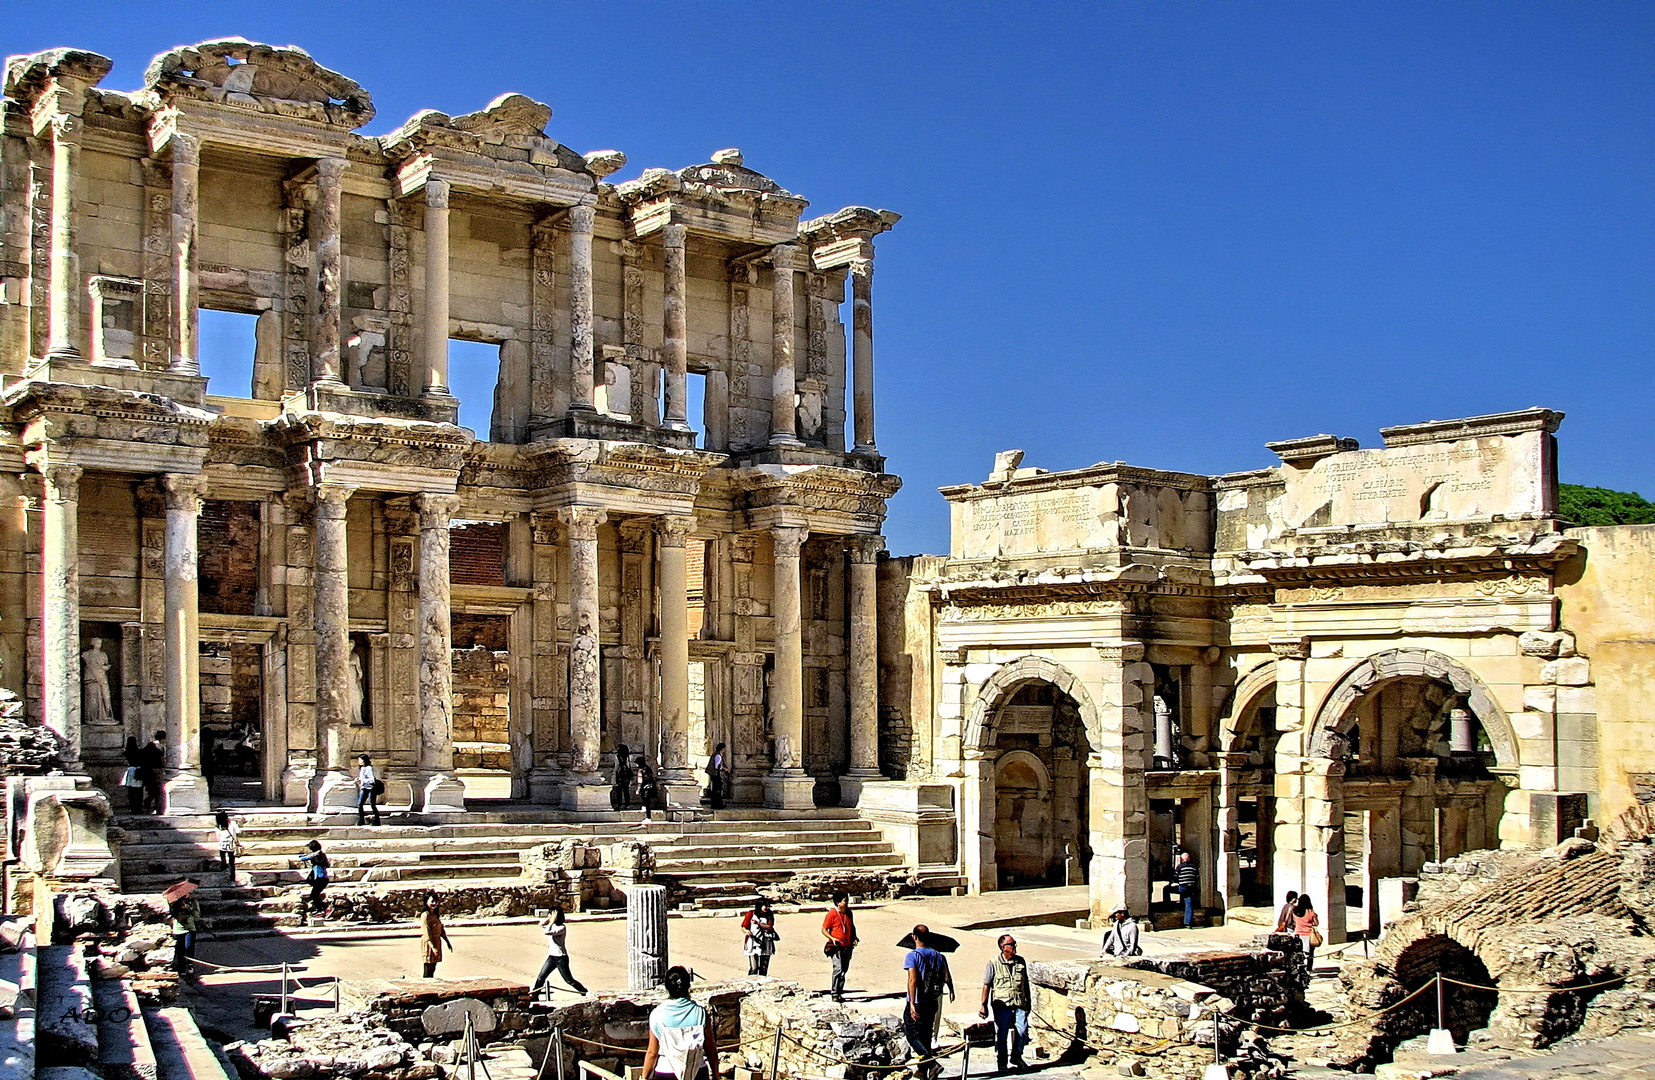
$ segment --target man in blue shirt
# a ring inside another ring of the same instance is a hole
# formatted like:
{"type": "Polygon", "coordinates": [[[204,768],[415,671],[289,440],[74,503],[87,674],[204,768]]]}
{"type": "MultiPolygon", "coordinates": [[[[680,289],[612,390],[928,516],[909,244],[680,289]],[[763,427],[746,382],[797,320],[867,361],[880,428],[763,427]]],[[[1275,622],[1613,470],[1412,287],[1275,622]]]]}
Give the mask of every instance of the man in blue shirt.
{"type": "Polygon", "coordinates": [[[928,927],[922,924],[914,927],[911,936],[916,947],[907,953],[903,964],[907,972],[907,1007],[904,1013],[905,1035],[916,1057],[923,1062],[918,1069],[919,1080],[932,1080],[942,1072],[941,1064],[931,1060],[942,994],[946,988],[950,1001],[954,1000],[955,992],[948,963],[942,954],[931,947],[928,927]]]}

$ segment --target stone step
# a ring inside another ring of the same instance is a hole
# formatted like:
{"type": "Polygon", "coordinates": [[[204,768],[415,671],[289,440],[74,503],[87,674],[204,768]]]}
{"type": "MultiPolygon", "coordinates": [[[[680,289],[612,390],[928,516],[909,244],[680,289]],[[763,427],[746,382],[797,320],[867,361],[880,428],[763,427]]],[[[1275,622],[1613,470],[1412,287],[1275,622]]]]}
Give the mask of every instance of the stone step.
{"type": "Polygon", "coordinates": [[[97,1060],[99,1051],[98,1034],[91,983],[84,955],[74,946],[47,946],[37,949],[36,985],[38,1009],[37,1040],[40,1060],[60,1065],[92,1066],[97,1060]]]}
{"type": "Polygon", "coordinates": [[[842,857],[871,854],[890,854],[894,849],[889,842],[881,840],[862,840],[819,843],[801,843],[765,842],[719,845],[676,846],[655,848],[658,864],[667,860],[678,862],[706,859],[724,859],[750,856],[767,858],[802,857],[832,861],[842,857]]]}
{"type": "MultiPolygon", "coordinates": [[[[426,862],[414,864],[365,867],[331,867],[329,885],[416,880],[426,881],[481,878],[514,879],[520,875],[521,863],[514,859],[509,861],[463,863],[441,862],[426,862]]],[[[248,871],[246,878],[250,883],[261,886],[303,884],[302,872],[296,869],[248,871]]]]}
{"type": "Polygon", "coordinates": [[[160,1080],[234,1080],[234,1076],[203,1036],[189,1011],[185,1008],[169,1007],[145,1012],[143,1018],[154,1049],[160,1080]]]}
{"type": "Polygon", "coordinates": [[[747,855],[693,859],[679,859],[669,853],[657,853],[656,872],[701,877],[723,872],[740,873],[790,874],[818,870],[896,866],[901,864],[901,858],[888,850],[826,857],[808,855],[796,856],[759,856],[747,855]]]}
{"type": "Polygon", "coordinates": [[[113,1080],[156,1080],[160,1073],[154,1046],[144,1022],[139,1002],[130,985],[122,980],[100,980],[93,986],[98,1013],[99,1061],[104,1076],[113,1080]]]}

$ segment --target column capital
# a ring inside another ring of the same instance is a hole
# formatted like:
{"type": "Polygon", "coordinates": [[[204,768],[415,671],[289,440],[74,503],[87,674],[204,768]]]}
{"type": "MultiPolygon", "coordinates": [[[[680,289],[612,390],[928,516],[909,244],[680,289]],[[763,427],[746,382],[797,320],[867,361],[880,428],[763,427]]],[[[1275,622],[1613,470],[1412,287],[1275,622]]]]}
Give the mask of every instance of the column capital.
{"type": "Polygon", "coordinates": [[[427,179],[424,186],[425,205],[429,208],[449,209],[450,185],[447,181],[436,179],[427,179]]]}
{"type": "Polygon", "coordinates": [[[173,165],[198,166],[202,140],[199,136],[174,130],[168,137],[167,141],[173,165]]]}
{"type": "Polygon", "coordinates": [[[603,508],[583,506],[566,506],[558,509],[558,519],[566,528],[572,540],[596,541],[597,536],[597,528],[608,519],[608,514],[603,508]]]}
{"type": "Polygon", "coordinates": [[[590,234],[594,228],[596,213],[595,206],[581,204],[570,208],[568,216],[569,227],[571,232],[590,234]]]}
{"type": "Polygon", "coordinates": [[[313,486],[310,490],[313,511],[320,516],[343,518],[346,512],[346,502],[354,491],[354,486],[337,483],[323,483],[313,486]]]}
{"type": "Polygon", "coordinates": [[[796,245],[788,244],[781,244],[771,248],[770,261],[774,270],[792,272],[798,270],[797,257],[799,249],[796,245]]]}
{"type": "Polygon", "coordinates": [[[1134,663],[1141,661],[1145,655],[1145,646],[1140,642],[1126,642],[1100,643],[1094,642],[1093,647],[1097,652],[1100,659],[1107,662],[1134,663]]]}
{"type": "Polygon", "coordinates": [[[84,471],[81,466],[66,463],[47,465],[42,471],[47,487],[47,495],[51,502],[70,503],[78,502],[79,494],[79,483],[84,471]]]}
{"type": "Polygon", "coordinates": [[[663,247],[685,248],[687,238],[687,228],[684,224],[672,223],[664,226],[661,232],[663,247]]]}
{"type": "Polygon", "coordinates": [[[668,515],[654,519],[658,545],[669,547],[683,547],[689,533],[693,531],[696,522],[693,516],[668,515]]]}
{"type": "Polygon", "coordinates": [[[161,475],[160,480],[166,510],[182,510],[198,514],[208,485],[206,476],[200,474],[177,473],[166,473],[161,475]]]}
{"type": "Polygon", "coordinates": [[[318,178],[331,181],[337,181],[341,179],[348,163],[345,158],[329,156],[317,159],[316,164],[318,178]]]}
{"type": "Polygon", "coordinates": [[[798,558],[803,544],[809,537],[808,529],[800,526],[772,526],[770,530],[777,558],[798,558]]]}
{"type": "Polygon", "coordinates": [[[66,113],[56,113],[47,122],[54,143],[72,144],[78,143],[83,131],[81,117],[66,113]]]}
{"type": "Polygon", "coordinates": [[[459,510],[460,500],[456,494],[426,492],[417,494],[414,501],[419,517],[421,529],[447,529],[453,516],[459,510]]]}
{"type": "Polygon", "coordinates": [[[873,274],[874,265],[872,257],[865,258],[853,258],[848,265],[850,274],[856,283],[864,283],[870,280],[873,274]]]}
{"type": "Polygon", "coordinates": [[[867,564],[877,563],[880,553],[886,549],[886,539],[881,535],[859,535],[849,538],[848,547],[852,563],[867,564]]]}

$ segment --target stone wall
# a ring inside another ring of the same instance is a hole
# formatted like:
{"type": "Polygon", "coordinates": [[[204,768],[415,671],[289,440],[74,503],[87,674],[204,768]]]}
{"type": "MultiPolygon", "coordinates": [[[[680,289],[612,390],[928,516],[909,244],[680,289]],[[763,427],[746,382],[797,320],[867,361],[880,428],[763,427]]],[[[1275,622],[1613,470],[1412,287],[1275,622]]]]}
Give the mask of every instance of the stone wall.
{"type": "Polygon", "coordinates": [[[492,651],[479,645],[473,648],[453,650],[453,740],[455,744],[455,763],[458,768],[510,769],[509,728],[509,708],[511,681],[511,655],[505,651],[492,651]]]}

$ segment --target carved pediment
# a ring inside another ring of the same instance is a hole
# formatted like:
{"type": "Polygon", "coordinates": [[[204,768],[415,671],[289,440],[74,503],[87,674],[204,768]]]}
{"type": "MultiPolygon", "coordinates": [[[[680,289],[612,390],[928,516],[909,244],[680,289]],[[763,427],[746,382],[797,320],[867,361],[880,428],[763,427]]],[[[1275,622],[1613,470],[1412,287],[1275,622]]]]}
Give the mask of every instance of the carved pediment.
{"type": "Polygon", "coordinates": [[[55,79],[72,79],[88,87],[96,85],[112,69],[113,61],[109,58],[93,52],[69,48],[58,48],[31,54],[9,56],[6,61],[4,93],[7,98],[30,103],[55,79]]]}
{"type": "Polygon", "coordinates": [[[483,136],[493,135],[543,136],[553,111],[550,106],[518,93],[507,93],[498,97],[483,110],[454,117],[451,122],[454,128],[483,136]]]}
{"type": "Polygon", "coordinates": [[[163,104],[193,99],[317,121],[353,130],[371,120],[376,113],[369,93],[352,80],[317,63],[307,52],[294,46],[272,46],[231,38],[171,50],[154,58],[145,74],[145,89],[163,104]]]}
{"type": "Polygon", "coordinates": [[[454,150],[483,157],[501,157],[543,168],[548,167],[578,173],[592,172],[585,158],[546,135],[545,129],[553,113],[551,106],[518,93],[507,93],[496,98],[483,110],[454,116],[435,110],[422,110],[381,141],[387,153],[402,160],[435,149],[454,150]]]}

